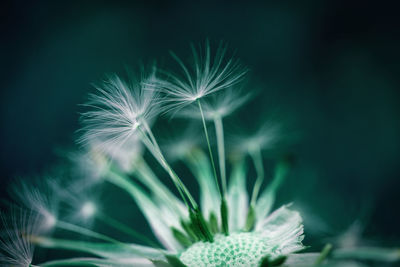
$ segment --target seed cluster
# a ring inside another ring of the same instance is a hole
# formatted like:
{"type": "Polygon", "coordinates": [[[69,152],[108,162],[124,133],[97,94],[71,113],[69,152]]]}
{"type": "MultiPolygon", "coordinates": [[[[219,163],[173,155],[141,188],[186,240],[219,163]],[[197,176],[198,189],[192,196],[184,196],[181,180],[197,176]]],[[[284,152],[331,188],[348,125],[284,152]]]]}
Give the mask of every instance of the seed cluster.
{"type": "Polygon", "coordinates": [[[205,242],[199,242],[194,244],[181,254],[180,259],[184,264],[190,267],[210,266],[214,267],[229,266],[241,266],[245,267],[254,266],[258,266],[261,259],[269,253],[271,252],[271,247],[266,244],[265,240],[255,233],[234,233],[228,236],[217,235],[213,243],[205,242]]]}

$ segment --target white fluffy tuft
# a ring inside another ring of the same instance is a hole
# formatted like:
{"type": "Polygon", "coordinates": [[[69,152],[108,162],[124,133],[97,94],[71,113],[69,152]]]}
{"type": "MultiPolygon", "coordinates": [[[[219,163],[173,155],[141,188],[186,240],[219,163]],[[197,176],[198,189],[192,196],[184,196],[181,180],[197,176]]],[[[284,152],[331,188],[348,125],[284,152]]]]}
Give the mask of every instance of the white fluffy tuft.
{"type": "Polygon", "coordinates": [[[29,212],[18,209],[14,209],[8,219],[2,214],[0,215],[3,226],[3,229],[0,236],[0,266],[29,267],[32,261],[34,250],[33,244],[29,241],[29,237],[36,234],[42,222],[39,214],[33,212],[29,212]]]}
{"type": "Polygon", "coordinates": [[[232,58],[225,59],[226,50],[226,46],[220,45],[216,52],[213,61],[211,58],[210,43],[206,42],[204,54],[202,53],[201,48],[199,53],[192,44],[193,64],[193,68],[187,67],[175,54],[171,53],[174,58],[178,63],[182,70],[182,75],[169,74],[169,80],[159,80],[158,84],[167,96],[161,101],[165,106],[164,108],[166,112],[171,112],[175,113],[184,107],[200,99],[209,95],[233,86],[242,81],[248,69],[243,68],[238,61],[232,58]]]}
{"type": "Polygon", "coordinates": [[[157,91],[154,88],[155,70],[148,77],[137,83],[129,83],[115,75],[110,77],[99,87],[97,87],[98,94],[90,94],[89,102],[85,105],[93,109],[82,114],[81,119],[83,126],[82,131],[84,132],[78,142],[85,145],[94,146],[100,151],[109,151],[114,149],[120,147],[137,133],[138,125],[146,124],[158,114],[160,110],[154,103],[157,91]]]}

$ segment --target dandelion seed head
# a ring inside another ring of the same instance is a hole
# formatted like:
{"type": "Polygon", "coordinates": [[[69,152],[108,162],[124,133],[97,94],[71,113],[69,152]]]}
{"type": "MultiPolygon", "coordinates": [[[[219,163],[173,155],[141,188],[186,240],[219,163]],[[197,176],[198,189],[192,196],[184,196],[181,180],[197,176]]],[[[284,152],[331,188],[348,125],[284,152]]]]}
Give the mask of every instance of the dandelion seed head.
{"type": "Polygon", "coordinates": [[[275,123],[268,121],[262,125],[254,134],[246,136],[242,136],[234,138],[232,142],[235,145],[233,145],[238,152],[246,154],[251,153],[258,150],[268,150],[273,149],[282,138],[281,131],[281,124],[275,123]]]}
{"type": "Polygon", "coordinates": [[[134,82],[130,83],[115,75],[108,78],[102,85],[96,87],[99,94],[91,94],[89,100],[86,106],[93,109],[82,114],[81,119],[83,126],[81,130],[83,134],[77,142],[89,146],[96,146],[99,151],[105,151],[120,147],[137,133],[137,128],[143,124],[148,124],[156,117],[160,110],[154,103],[157,92],[154,88],[154,75],[155,69],[151,74],[139,82],[134,82]]]}
{"type": "Polygon", "coordinates": [[[34,250],[34,245],[30,242],[29,237],[38,233],[42,222],[40,215],[31,211],[26,211],[15,208],[11,212],[10,218],[7,219],[4,214],[0,214],[3,230],[0,236],[0,265],[3,266],[29,267],[32,262],[34,250]]]}
{"type": "Polygon", "coordinates": [[[17,199],[18,202],[24,205],[28,209],[42,216],[43,222],[41,225],[43,231],[50,230],[54,227],[56,218],[57,217],[60,199],[52,187],[52,177],[41,177],[41,180],[37,179],[34,181],[23,181],[14,185],[12,189],[13,196],[17,199]]]}
{"type": "Polygon", "coordinates": [[[106,172],[108,168],[106,161],[103,156],[100,156],[100,153],[96,153],[94,149],[90,149],[87,151],[83,151],[81,150],[77,152],[69,153],[68,157],[72,164],[71,174],[75,179],[80,188],[85,188],[90,187],[102,181],[106,172]]]}
{"type": "Polygon", "coordinates": [[[208,42],[206,42],[204,53],[201,48],[197,52],[196,47],[192,46],[193,61],[193,68],[188,67],[182,60],[172,53],[172,55],[182,69],[182,75],[169,74],[168,80],[158,80],[158,86],[166,93],[166,97],[160,102],[165,105],[164,110],[168,112],[173,112],[174,115],[182,108],[200,99],[235,85],[242,81],[248,69],[243,68],[237,60],[231,58],[225,59],[226,50],[226,46],[220,45],[216,52],[213,61],[211,58],[211,50],[208,42]]]}
{"type": "MultiPolygon", "coordinates": [[[[228,88],[228,89],[204,99],[202,103],[202,106],[205,119],[210,120],[217,118],[223,118],[228,116],[232,114],[244,104],[251,98],[252,94],[249,93],[245,94],[241,92],[238,88],[228,88]]],[[[193,105],[189,105],[181,110],[176,114],[177,117],[201,119],[201,114],[200,114],[197,106],[193,105]]]]}

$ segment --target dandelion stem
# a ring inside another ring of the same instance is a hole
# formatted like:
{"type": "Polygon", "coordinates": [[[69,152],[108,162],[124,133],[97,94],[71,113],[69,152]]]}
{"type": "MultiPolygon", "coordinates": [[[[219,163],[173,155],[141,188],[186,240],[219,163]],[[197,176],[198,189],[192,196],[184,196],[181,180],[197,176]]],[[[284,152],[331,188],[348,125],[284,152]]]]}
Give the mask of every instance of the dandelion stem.
{"type": "Polygon", "coordinates": [[[229,230],[228,217],[229,211],[226,199],[225,200],[225,196],[221,201],[220,209],[222,225],[222,230],[223,232],[226,236],[229,235],[229,230]]]}
{"type": "MultiPolygon", "coordinates": [[[[123,176],[116,172],[110,172],[110,174],[108,178],[108,181],[121,188],[125,190],[126,190],[127,193],[131,195],[134,200],[135,200],[142,212],[145,216],[147,220],[150,220],[151,216],[154,216],[154,214],[148,212],[150,211],[145,208],[150,204],[150,208],[154,205],[146,192],[142,191],[134,182],[127,177],[123,176]]],[[[188,206],[189,213],[193,210],[189,207],[188,206]]],[[[187,205],[189,204],[185,202],[186,206],[187,205]]]]}
{"type": "Polygon", "coordinates": [[[145,130],[149,136],[152,143],[161,154],[161,150],[158,144],[154,135],[146,121],[143,122],[143,123],[145,130]]]}
{"type": "Polygon", "coordinates": [[[136,162],[136,165],[133,174],[138,178],[142,178],[141,181],[156,195],[160,197],[168,206],[182,216],[184,216],[178,204],[179,200],[162,184],[154,173],[148,165],[143,157],[139,157],[136,162]]]}
{"type": "Polygon", "coordinates": [[[315,266],[320,266],[325,260],[329,255],[332,250],[332,245],[328,243],[328,244],[325,245],[316,261],[314,265],[315,266]]]}
{"type": "MultiPolygon", "coordinates": [[[[41,264],[42,267],[47,267],[64,266],[81,266],[79,267],[86,266],[93,266],[93,264],[84,262],[77,261],[71,262],[66,262],[69,260],[57,260],[53,261],[47,262],[41,264]]],[[[35,265],[31,265],[29,266],[33,266],[35,265]]],[[[40,267],[39,265],[38,267],[40,267]]]]}
{"type": "Polygon", "coordinates": [[[260,216],[256,212],[255,208],[256,202],[259,192],[260,189],[264,179],[264,170],[262,156],[261,151],[259,148],[252,151],[250,151],[250,156],[252,159],[256,170],[257,176],[257,178],[253,188],[252,195],[248,212],[245,225],[245,231],[249,231],[253,229],[256,220],[256,216],[260,216]]]}
{"type": "MultiPolygon", "coordinates": [[[[210,143],[206,124],[201,104],[200,100],[199,99],[197,100],[202,119],[203,126],[207,143],[210,156],[210,159],[212,164],[216,185],[221,197],[221,202],[220,209],[222,225],[222,229],[225,235],[229,235],[228,214],[228,208],[225,196],[226,191],[225,189],[223,194],[220,188],[218,181],[217,174],[214,161],[210,143]]],[[[224,182],[222,182],[222,185],[224,189],[225,187],[224,182]]],[[[223,132],[220,132],[222,135],[223,136],[223,132]]],[[[222,127],[222,121],[221,123],[220,127],[221,125],[222,127]]]]}
{"type": "Polygon", "coordinates": [[[118,244],[122,244],[121,242],[105,235],[95,232],[86,228],[81,227],[67,222],[61,221],[57,221],[56,226],[57,227],[64,230],[77,233],[83,235],[101,240],[112,243],[118,244]]]}
{"type": "MultiPolygon", "coordinates": [[[[42,236],[32,236],[32,242],[44,248],[58,249],[75,251],[87,253],[99,256],[99,257],[104,258],[112,257],[114,259],[121,255],[126,255],[131,253],[133,257],[142,253],[143,249],[150,249],[149,247],[145,247],[141,245],[132,244],[119,242],[119,243],[114,244],[98,242],[90,242],[79,240],[62,239],[42,236]]],[[[42,263],[41,262],[40,266],[62,266],[73,265],[75,262],[77,266],[83,266],[85,260],[89,261],[99,259],[97,260],[103,261],[99,258],[72,258],[70,259],[61,260],[42,263]]],[[[154,248],[154,252],[150,252],[151,254],[154,253],[158,254],[165,253],[165,250],[156,248],[154,248]]],[[[98,265],[93,262],[89,266],[98,265]]]]}
{"type": "Polygon", "coordinates": [[[144,144],[149,150],[155,158],[160,164],[168,173],[177,189],[181,197],[188,209],[191,209],[186,199],[186,196],[189,200],[189,201],[193,208],[197,208],[198,205],[186,187],[181,180],[173,170],[166,160],[158,146],[157,143],[154,144],[150,137],[139,127],[138,128],[140,133],[142,137],[141,139],[144,144]]]}
{"type": "Polygon", "coordinates": [[[257,199],[254,207],[255,209],[255,214],[258,218],[257,221],[260,222],[259,220],[267,215],[270,211],[274,203],[276,193],[279,187],[288,174],[291,166],[291,158],[286,156],[278,162],[275,168],[274,173],[272,180],[268,185],[263,191],[257,199]]]}
{"type": "Polygon", "coordinates": [[[219,192],[222,200],[223,196],[223,195],[220,189],[219,184],[217,177],[217,174],[214,162],[213,155],[211,148],[206,124],[202,108],[200,100],[198,99],[197,101],[201,115],[203,126],[205,134],[206,140],[208,147],[210,158],[210,159],[212,166],[215,180],[218,192],[219,192]]]}
{"type": "Polygon", "coordinates": [[[256,217],[255,209],[254,205],[250,205],[248,210],[245,224],[244,231],[251,231],[253,228],[255,223],[256,217]]]}
{"type": "Polygon", "coordinates": [[[130,227],[101,212],[96,212],[96,217],[104,223],[111,227],[131,236],[131,237],[139,239],[151,246],[154,247],[160,247],[159,245],[145,236],[135,231],[130,227]]]}
{"type": "Polygon", "coordinates": [[[254,163],[255,169],[256,169],[257,177],[253,190],[251,200],[251,205],[254,206],[256,202],[256,200],[258,196],[259,191],[264,179],[264,170],[262,157],[260,148],[253,151],[249,153],[254,163]]]}
{"type": "Polygon", "coordinates": [[[218,150],[219,162],[220,171],[222,188],[223,195],[226,195],[227,189],[226,177],[225,158],[225,150],[224,137],[224,133],[223,124],[221,116],[217,116],[214,118],[215,130],[216,128],[217,146],[218,150]]]}

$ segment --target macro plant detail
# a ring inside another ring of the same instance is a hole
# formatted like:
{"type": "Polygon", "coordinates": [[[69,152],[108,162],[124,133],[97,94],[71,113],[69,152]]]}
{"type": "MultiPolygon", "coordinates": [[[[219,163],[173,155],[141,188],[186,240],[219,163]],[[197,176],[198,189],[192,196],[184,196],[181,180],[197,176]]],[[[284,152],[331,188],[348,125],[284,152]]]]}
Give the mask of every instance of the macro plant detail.
{"type": "Polygon", "coordinates": [[[305,253],[303,221],[301,215],[288,204],[273,210],[276,196],[291,168],[292,162],[289,156],[282,156],[276,160],[273,177],[267,177],[264,167],[263,150],[275,145],[281,134],[279,124],[265,123],[254,136],[238,139],[233,149],[226,146],[224,120],[251,99],[252,92],[243,93],[243,82],[248,71],[237,60],[227,57],[227,48],[221,44],[214,54],[207,41],[203,49],[192,46],[192,63],[186,63],[174,54],[172,54],[182,73],[176,74],[152,66],[148,72],[139,73],[140,78],[127,80],[113,74],[96,87],[97,91],[89,96],[89,101],[84,105],[88,110],[81,115],[82,127],[78,141],[86,152],[71,155],[81,177],[66,181],[51,177],[40,179],[35,183],[17,183],[13,189],[19,205],[12,208],[8,216],[2,214],[3,230],[0,241],[2,266],[190,266],[366,266],[355,262],[365,260],[392,262],[399,259],[400,253],[397,249],[369,248],[335,249],[329,244],[319,253],[305,253]],[[133,225],[114,218],[98,207],[91,196],[99,186],[113,186],[130,196],[141,211],[158,242],[154,241],[138,232],[133,225]],[[179,117],[191,120],[202,128],[201,137],[205,144],[205,151],[197,139],[200,131],[184,134],[166,147],[159,144],[160,137],[153,133],[152,127],[159,116],[179,117]],[[66,258],[39,263],[34,262],[34,246],[52,250],[56,249],[91,254],[91,257],[66,258]],[[98,221],[146,245],[121,241],[91,228],[91,223],[98,221]],[[195,197],[186,184],[191,177],[177,173],[170,162],[172,157],[185,165],[199,185],[199,199],[195,197]],[[58,230],[68,233],[67,237],[53,235],[58,230]],[[249,168],[254,168],[255,178],[249,175],[249,168]],[[160,167],[164,173],[156,174],[155,169],[160,167]],[[152,158],[144,157],[146,151],[152,158]],[[246,189],[251,183],[251,190],[246,189]]]}

